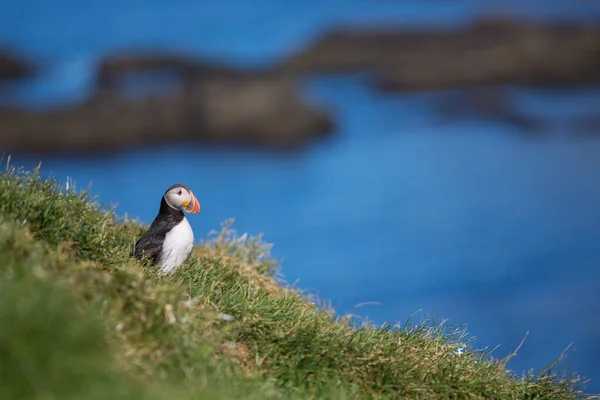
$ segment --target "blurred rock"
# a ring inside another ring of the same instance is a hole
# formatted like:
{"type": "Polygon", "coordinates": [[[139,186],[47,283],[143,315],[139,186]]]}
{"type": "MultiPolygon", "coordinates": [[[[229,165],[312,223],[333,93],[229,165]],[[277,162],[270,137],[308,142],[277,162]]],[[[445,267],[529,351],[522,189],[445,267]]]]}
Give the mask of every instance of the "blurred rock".
{"type": "Polygon", "coordinates": [[[280,148],[295,148],[315,137],[330,132],[333,124],[327,113],[309,106],[300,98],[295,83],[289,79],[257,77],[217,78],[192,82],[159,95],[131,98],[116,90],[103,90],[87,101],[75,106],[43,111],[8,108],[0,108],[0,150],[36,153],[95,153],[112,151],[135,146],[143,146],[181,142],[244,144],[280,148]]]}
{"type": "Polygon", "coordinates": [[[34,72],[34,68],[30,63],[12,51],[8,50],[0,50],[0,81],[5,80],[9,80],[30,77],[34,72]]]}
{"type": "Polygon", "coordinates": [[[519,110],[514,99],[509,90],[505,88],[494,86],[496,87],[484,87],[456,90],[449,93],[443,93],[436,97],[433,103],[434,110],[443,121],[466,120],[489,120],[506,124],[528,133],[538,133],[546,126],[543,119],[525,113],[519,110]]]}
{"type": "Polygon", "coordinates": [[[523,21],[498,18],[487,18],[461,29],[435,30],[360,29],[348,28],[331,31],[313,45],[283,63],[278,69],[283,73],[323,73],[366,70],[376,73],[377,86],[384,90],[412,90],[435,89],[474,85],[509,84],[541,85],[591,83],[600,82],[600,26],[539,25],[523,21]]]}
{"type": "Polygon", "coordinates": [[[97,74],[97,83],[100,88],[112,88],[120,84],[130,76],[138,74],[158,74],[162,73],[171,74],[181,79],[187,80],[192,79],[222,77],[235,77],[244,75],[242,71],[235,70],[228,66],[197,59],[181,55],[168,53],[133,52],[113,54],[105,57],[99,63],[97,74]]]}
{"type": "Polygon", "coordinates": [[[333,121],[326,112],[306,105],[299,95],[299,89],[295,81],[283,78],[255,77],[256,78],[215,79],[198,83],[189,96],[191,104],[198,104],[204,116],[204,124],[208,138],[214,141],[257,143],[267,146],[282,147],[296,147],[315,136],[320,136],[330,132],[333,127],[333,121]]]}

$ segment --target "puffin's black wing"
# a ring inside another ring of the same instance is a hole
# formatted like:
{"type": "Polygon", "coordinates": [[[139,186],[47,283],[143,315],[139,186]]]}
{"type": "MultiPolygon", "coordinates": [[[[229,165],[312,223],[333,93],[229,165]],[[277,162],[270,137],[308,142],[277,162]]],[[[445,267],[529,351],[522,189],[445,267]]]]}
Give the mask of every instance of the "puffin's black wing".
{"type": "Polygon", "coordinates": [[[162,246],[164,239],[164,234],[161,239],[160,235],[151,234],[150,230],[137,241],[135,247],[134,254],[136,258],[141,259],[145,257],[149,257],[153,263],[156,263],[162,251],[162,246]]]}

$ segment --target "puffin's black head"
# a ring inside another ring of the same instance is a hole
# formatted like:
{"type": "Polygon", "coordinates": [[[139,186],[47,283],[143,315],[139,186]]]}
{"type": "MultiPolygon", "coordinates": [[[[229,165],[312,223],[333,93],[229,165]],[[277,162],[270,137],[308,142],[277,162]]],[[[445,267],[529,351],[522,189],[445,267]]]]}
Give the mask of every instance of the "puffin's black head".
{"type": "Polygon", "coordinates": [[[176,210],[185,211],[189,213],[200,213],[200,203],[189,188],[187,186],[180,184],[176,184],[167,189],[163,197],[168,206],[176,210]]]}

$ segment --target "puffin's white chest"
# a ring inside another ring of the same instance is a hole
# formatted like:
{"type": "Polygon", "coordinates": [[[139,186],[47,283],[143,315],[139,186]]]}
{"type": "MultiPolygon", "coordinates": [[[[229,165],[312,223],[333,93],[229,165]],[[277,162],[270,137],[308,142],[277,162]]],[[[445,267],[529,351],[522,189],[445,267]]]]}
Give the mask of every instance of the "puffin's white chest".
{"type": "Polygon", "coordinates": [[[182,221],[166,234],[161,254],[159,266],[160,266],[159,273],[168,274],[185,262],[191,253],[194,241],[194,237],[192,229],[187,219],[185,217],[182,221]]]}

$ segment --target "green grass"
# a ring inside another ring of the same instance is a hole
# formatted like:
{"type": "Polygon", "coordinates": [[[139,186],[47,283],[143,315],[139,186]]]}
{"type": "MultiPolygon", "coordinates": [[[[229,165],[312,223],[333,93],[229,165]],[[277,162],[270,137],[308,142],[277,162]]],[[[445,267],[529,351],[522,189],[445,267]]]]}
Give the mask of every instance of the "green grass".
{"type": "Polygon", "coordinates": [[[145,228],[137,222],[119,218],[111,211],[102,211],[87,194],[40,177],[37,171],[29,172],[8,167],[0,176],[0,399],[330,399],[379,398],[412,399],[583,399],[583,383],[577,375],[557,375],[552,368],[518,377],[506,369],[507,359],[497,361],[485,352],[470,348],[463,332],[428,321],[397,327],[352,324],[348,318],[336,318],[332,312],[274,278],[277,266],[260,238],[239,237],[227,226],[197,247],[191,260],[171,277],[158,277],[150,267],[131,258],[132,247],[145,228]],[[457,355],[457,347],[467,342],[467,351],[457,355]],[[233,315],[234,321],[223,320],[221,313],[233,315]]]}

